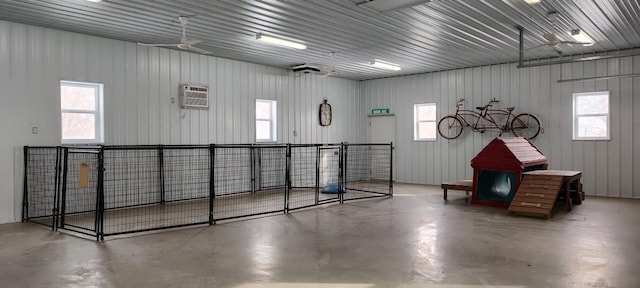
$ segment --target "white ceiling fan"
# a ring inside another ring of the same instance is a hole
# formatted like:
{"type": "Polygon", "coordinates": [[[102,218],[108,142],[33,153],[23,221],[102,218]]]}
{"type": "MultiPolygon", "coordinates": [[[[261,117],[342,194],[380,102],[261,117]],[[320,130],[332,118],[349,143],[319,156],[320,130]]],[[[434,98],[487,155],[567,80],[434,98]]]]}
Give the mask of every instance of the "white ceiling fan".
{"type": "Polygon", "coordinates": [[[192,39],[188,39],[186,35],[186,27],[188,23],[188,17],[184,16],[179,16],[178,19],[182,27],[182,37],[180,43],[170,44],[143,43],[138,42],[139,45],[155,47],[176,47],[180,49],[185,50],[191,51],[202,54],[211,54],[212,52],[193,46],[193,45],[203,42],[200,40],[192,39]]]}
{"type": "Polygon", "coordinates": [[[336,70],[335,69],[335,57],[337,54],[337,52],[332,52],[329,52],[329,54],[331,58],[331,65],[326,73],[320,76],[320,78],[323,78],[331,76],[336,76],[337,74],[336,70]]]}
{"type": "Polygon", "coordinates": [[[590,42],[566,41],[560,39],[556,34],[556,21],[558,17],[558,12],[551,12],[547,14],[547,16],[550,22],[551,26],[550,32],[543,34],[543,38],[545,39],[544,43],[527,49],[525,50],[531,50],[539,48],[544,46],[548,46],[554,49],[558,54],[562,54],[562,51],[558,47],[559,44],[568,44],[587,45],[591,45],[594,43],[590,42]]]}

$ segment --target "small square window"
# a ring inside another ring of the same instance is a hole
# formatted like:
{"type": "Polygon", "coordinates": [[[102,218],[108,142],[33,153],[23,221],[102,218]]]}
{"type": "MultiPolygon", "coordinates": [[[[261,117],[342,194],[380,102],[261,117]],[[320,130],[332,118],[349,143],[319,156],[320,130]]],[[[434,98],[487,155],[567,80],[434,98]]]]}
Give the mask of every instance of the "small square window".
{"type": "Polygon", "coordinates": [[[577,93],[573,94],[573,140],[610,140],[609,129],[610,125],[609,120],[609,91],[601,92],[577,93]]]}
{"type": "Polygon", "coordinates": [[[417,141],[432,140],[436,140],[437,133],[436,122],[436,103],[428,103],[424,104],[414,104],[414,140],[417,141]]]}
{"type": "Polygon", "coordinates": [[[61,128],[61,144],[99,144],[104,142],[103,135],[103,115],[102,111],[103,93],[103,84],[67,81],[60,81],[60,88],[61,128]]]}

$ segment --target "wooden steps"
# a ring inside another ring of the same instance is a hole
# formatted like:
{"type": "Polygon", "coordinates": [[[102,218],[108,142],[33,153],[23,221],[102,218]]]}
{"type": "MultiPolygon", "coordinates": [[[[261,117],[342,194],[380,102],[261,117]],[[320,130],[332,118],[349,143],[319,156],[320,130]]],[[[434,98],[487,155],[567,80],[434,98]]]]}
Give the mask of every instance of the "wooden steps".
{"type": "Polygon", "coordinates": [[[557,198],[563,184],[563,176],[537,175],[525,175],[508,209],[509,213],[514,213],[535,216],[541,216],[549,218],[554,207],[557,198]]]}

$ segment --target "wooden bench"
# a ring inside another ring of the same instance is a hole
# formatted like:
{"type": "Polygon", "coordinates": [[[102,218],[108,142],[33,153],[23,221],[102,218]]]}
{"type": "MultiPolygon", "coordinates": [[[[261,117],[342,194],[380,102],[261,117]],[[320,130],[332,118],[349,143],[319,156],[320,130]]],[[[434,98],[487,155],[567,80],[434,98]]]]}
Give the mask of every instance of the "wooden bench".
{"type": "Polygon", "coordinates": [[[465,191],[467,196],[468,194],[469,196],[469,191],[472,191],[473,187],[473,181],[471,180],[458,180],[460,181],[443,183],[442,182],[441,187],[443,191],[444,200],[447,201],[447,193],[448,189],[454,190],[465,191]]]}

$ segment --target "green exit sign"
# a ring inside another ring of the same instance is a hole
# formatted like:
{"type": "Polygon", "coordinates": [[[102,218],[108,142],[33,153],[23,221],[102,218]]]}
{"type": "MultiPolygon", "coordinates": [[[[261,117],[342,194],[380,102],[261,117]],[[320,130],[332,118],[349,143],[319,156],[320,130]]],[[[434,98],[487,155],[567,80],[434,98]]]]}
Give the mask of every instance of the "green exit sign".
{"type": "Polygon", "coordinates": [[[388,108],[376,108],[378,109],[373,109],[371,110],[371,114],[388,114],[390,113],[390,109],[388,108]]]}

